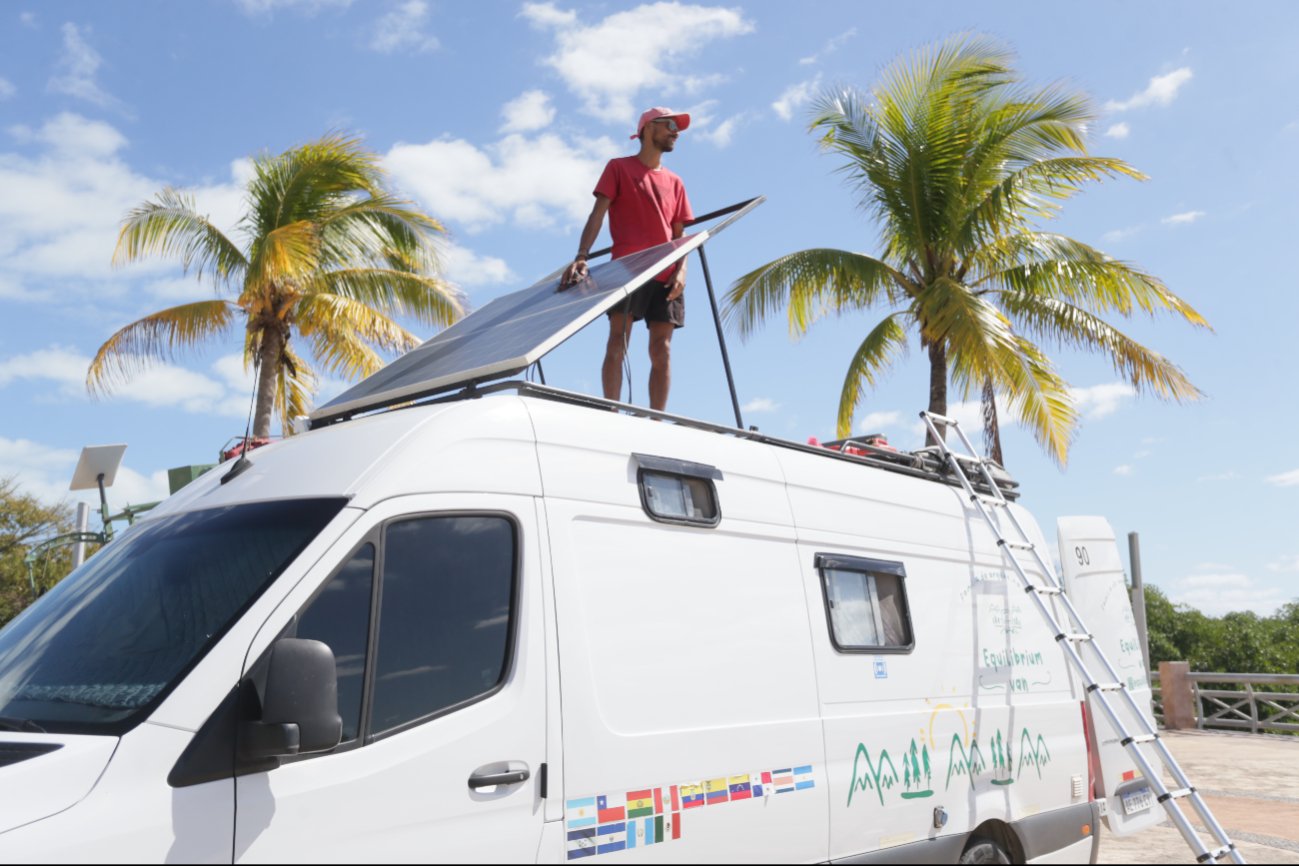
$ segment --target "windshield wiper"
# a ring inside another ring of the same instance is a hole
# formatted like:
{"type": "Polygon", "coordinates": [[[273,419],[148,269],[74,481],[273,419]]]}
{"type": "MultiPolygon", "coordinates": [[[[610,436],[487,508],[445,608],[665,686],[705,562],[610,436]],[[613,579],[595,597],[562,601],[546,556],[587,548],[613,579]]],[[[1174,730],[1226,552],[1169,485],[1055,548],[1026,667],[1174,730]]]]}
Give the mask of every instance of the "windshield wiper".
{"type": "Polygon", "coordinates": [[[28,719],[21,719],[6,717],[0,717],[0,730],[4,730],[20,732],[48,733],[43,727],[28,719]]]}

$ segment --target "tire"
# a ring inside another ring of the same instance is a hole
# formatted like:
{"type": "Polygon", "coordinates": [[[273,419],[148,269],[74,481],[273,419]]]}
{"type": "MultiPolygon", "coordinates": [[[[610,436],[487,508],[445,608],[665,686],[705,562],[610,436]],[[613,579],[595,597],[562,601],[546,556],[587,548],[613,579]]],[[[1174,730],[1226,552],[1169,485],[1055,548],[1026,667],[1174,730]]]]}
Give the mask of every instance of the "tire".
{"type": "Polygon", "coordinates": [[[1011,860],[1009,854],[997,841],[984,837],[974,837],[958,859],[959,864],[1010,864],[1011,860]]]}

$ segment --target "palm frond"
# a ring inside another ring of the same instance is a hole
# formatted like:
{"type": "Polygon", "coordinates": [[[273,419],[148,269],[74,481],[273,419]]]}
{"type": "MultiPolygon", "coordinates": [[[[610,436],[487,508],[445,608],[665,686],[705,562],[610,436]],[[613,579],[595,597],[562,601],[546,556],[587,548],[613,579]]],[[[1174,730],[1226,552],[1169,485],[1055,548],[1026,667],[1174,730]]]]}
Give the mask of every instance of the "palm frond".
{"type": "Polygon", "coordinates": [[[300,333],[311,342],[313,353],[326,371],[349,379],[372,374],[383,366],[383,360],[374,349],[392,352],[405,352],[417,347],[421,341],[388,317],[358,301],[345,297],[317,292],[305,296],[297,302],[295,311],[300,333]]]}
{"type": "Polygon", "coordinates": [[[309,413],[319,377],[301,356],[293,350],[291,343],[286,343],[283,349],[284,361],[277,372],[277,388],[274,404],[274,411],[280,417],[283,428],[287,430],[291,427],[292,418],[309,413]]]}
{"type": "Polygon", "coordinates": [[[1199,399],[1203,394],[1176,365],[1160,354],[1143,346],[1093,314],[1057,298],[1011,293],[1001,297],[1002,306],[1028,331],[1073,347],[1103,352],[1110,357],[1116,372],[1139,391],[1148,391],[1161,398],[1182,402],[1199,399]]]}
{"type": "Polygon", "coordinates": [[[412,316],[425,323],[441,327],[449,326],[464,315],[466,300],[461,292],[451,285],[437,278],[396,270],[366,268],[329,271],[317,274],[304,288],[304,294],[323,293],[353,300],[387,315],[412,316]]]}
{"type": "Polygon", "coordinates": [[[247,267],[247,260],[237,246],[204,216],[197,213],[192,197],[167,186],[154,199],[129,211],[123,222],[113,257],[113,265],[120,266],[154,254],[166,257],[178,257],[187,273],[193,267],[200,278],[206,275],[218,283],[239,277],[247,267]]]}
{"type": "Polygon", "coordinates": [[[838,437],[851,436],[853,418],[867,387],[874,387],[880,378],[907,349],[906,332],[899,320],[902,314],[896,313],[887,317],[874,327],[857,349],[851,361],[842,386],[836,424],[838,437]]]}
{"type": "Polygon", "coordinates": [[[1151,315],[1162,310],[1176,314],[1192,325],[1209,329],[1208,321],[1187,302],[1172,292],[1157,278],[1128,263],[1115,259],[1077,240],[1056,234],[1021,232],[983,248],[971,263],[974,270],[970,285],[1035,297],[1056,297],[1098,311],[1114,311],[1128,317],[1136,308],[1151,315]]]}
{"type": "Polygon", "coordinates": [[[87,388],[91,393],[100,394],[109,392],[113,385],[147,368],[153,360],[172,360],[180,349],[190,347],[226,332],[233,322],[235,308],[229,301],[209,300],[174,307],[154,313],[124,327],[111,336],[98,350],[88,369],[87,388]]]}
{"type": "Polygon", "coordinates": [[[752,333],[767,314],[787,304],[790,333],[795,335],[804,334],[812,322],[828,312],[840,312],[847,309],[863,309],[884,301],[899,303],[906,297],[906,287],[911,285],[907,277],[883,261],[862,254],[830,249],[811,249],[787,255],[766,264],[739,278],[727,292],[724,319],[746,337],[752,333]]]}

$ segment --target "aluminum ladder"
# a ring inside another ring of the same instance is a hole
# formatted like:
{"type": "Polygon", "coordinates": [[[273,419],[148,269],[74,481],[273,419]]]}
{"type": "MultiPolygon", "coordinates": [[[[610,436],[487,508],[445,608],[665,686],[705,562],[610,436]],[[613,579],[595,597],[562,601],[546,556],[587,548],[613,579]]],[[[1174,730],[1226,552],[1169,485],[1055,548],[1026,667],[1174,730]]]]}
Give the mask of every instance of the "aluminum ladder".
{"type": "Polygon", "coordinates": [[[989,460],[980,457],[956,420],[925,411],[919,414],[954,475],[993,533],[1020,580],[1086,686],[1087,694],[1094,694],[1126,748],[1157,795],[1158,800],[1200,863],[1217,862],[1227,856],[1235,863],[1246,862],[1188,779],[1107,658],[1102,652],[1055,575],[1055,570],[1033,543],[989,471],[989,460]],[[947,446],[938,424],[955,431],[968,454],[963,458],[976,466],[990,493],[976,491],[955,453],[947,446]],[[1178,804],[1187,798],[1219,847],[1213,850],[1207,849],[1178,804]],[[1146,742],[1152,746],[1179,787],[1170,791],[1138,747],[1146,742]],[[1019,561],[1015,551],[1031,553],[1047,584],[1035,584],[1019,561]],[[1079,652],[1083,645],[1089,646],[1108,680],[1096,681],[1079,652]],[[1120,693],[1122,706],[1135,721],[1136,735],[1129,731],[1106,693],[1120,693]],[[1018,540],[1007,540],[989,509],[1001,509],[1018,535],[1018,540]],[[1067,614],[1069,629],[1063,628],[1045,599],[1049,597],[1060,599],[1067,614]]]}

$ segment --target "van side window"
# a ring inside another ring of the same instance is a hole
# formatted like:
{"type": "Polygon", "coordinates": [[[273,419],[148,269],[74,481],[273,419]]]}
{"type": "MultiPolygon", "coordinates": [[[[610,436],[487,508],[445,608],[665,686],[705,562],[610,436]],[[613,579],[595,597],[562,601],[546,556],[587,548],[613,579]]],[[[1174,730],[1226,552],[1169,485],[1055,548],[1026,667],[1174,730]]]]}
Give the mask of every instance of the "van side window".
{"type": "Polygon", "coordinates": [[[861,558],[818,554],[816,564],[821,577],[832,641],[838,651],[901,652],[909,651],[914,645],[905,587],[905,572],[901,564],[861,558]]]}
{"type": "Polygon", "coordinates": [[[329,580],[319,593],[300,615],[295,637],[323,641],[333,651],[337,665],[339,710],[343,721],[342,744],[355,740],[360,729],[365,666],[369,640],[375,547],[368,542],[360,548],[329,580]]]}
{"type": "Polygon", "coordinates": [[[684,523],[712,527],[720,523],[720,512],[714,480],[722,479],[721,472],[712,466],[650,455],[634,454],[642,504],[650,517],[661,522],[684,523]]]}
{"type": "Polygon", "coordinates": [[[406,726],[458,708],[496,691],[507,673],[515,615],[517,561],[515,524],[501,516],[460,515],[410,519],[389,524],[385,531],[374,680],[371,703],[371,736],[394,732],[406,726]]]}

